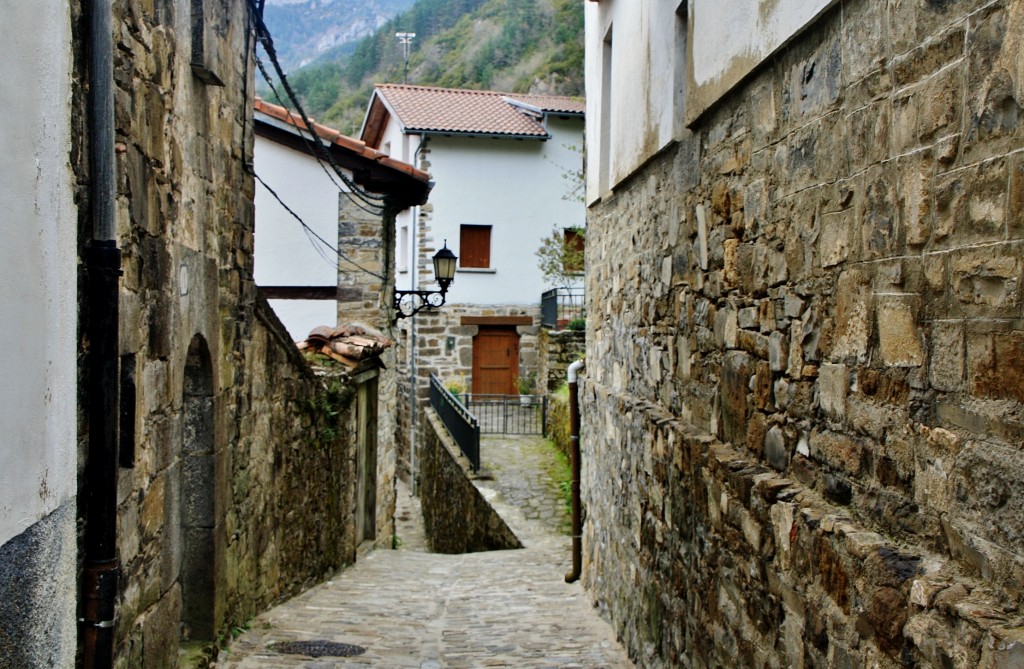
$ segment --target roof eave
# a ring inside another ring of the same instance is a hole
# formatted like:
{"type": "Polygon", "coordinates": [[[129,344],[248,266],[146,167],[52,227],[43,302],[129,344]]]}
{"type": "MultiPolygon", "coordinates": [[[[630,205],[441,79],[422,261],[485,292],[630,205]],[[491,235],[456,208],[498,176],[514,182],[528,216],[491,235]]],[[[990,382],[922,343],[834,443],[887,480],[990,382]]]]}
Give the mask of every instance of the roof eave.
{"type": "Polygon", "coordinates": [[[414,128],[408,128],[404,130],[408,134],[414,134],[426,136],[456,136],[482,138],[497,139],[533,140],[546,141],[552,138],[549,133],[537,134],[497,133],[492,133],[472,131],[445,130],[441,130],[414,128]]]}
{"type": "MultiPolygon", "coordinates": [[[[372,156],[363,154],[343,145],[318,137],[321,142],[331,153],[338,165],[350,173],[354,182],[372,192],[385,195],[399,210],[425,203],[434,184],[427,173],[382,154],[372,156]]],[[[309,132],[258,111],[254,116],[257,134],[267,139],[310,155],[309,132]]]]}

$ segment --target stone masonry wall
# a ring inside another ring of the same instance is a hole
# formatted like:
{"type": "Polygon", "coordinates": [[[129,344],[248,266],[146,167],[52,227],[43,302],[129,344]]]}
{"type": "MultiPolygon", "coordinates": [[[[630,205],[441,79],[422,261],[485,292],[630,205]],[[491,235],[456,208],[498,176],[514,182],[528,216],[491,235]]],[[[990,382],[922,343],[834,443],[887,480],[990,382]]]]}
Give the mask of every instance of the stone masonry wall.
{"type": "Polygon", "coordinates": [[[693,133],[664,151],[589,211],[587,252],[588,352],[583,391],[584,580],[641,667],[1019,667],[1024,663],[1024,621],[1020,607],[1024,580],[1024,286],[1021,279],[1024,242],[1024,71],[1021,67],[1024,3],[1012,1],[939,2],[850,0],[842,2],[694,125],[693,133]]]}
{"type": "Polygon", "coordinates": [[[381,325],[381,298],[384,288],[385,269],[390,261],[383,252],[386,241],[383,232],[394,225],[393,220],[383,221],[381,216],[370,213],[359,207],[343,194],[339,193],[339,221],[338,248],[344,257],[338,262],[338,323],[361,323],[379,329],[381,325]]]}
{"type": "MultiPolygon", "coordinates": [[[[416,386],[417,406],[426,406],[429,399],[429,381],[432,373],[440,377],[443,383],[460,383],[469,391],[472,387],[472,366],[473,338],[479,333],[479,326],[462,324],[463,317],[531,317],[533,325],[515,327],[520,337],[520,370],[526,373],[538,372],[540,364],[538,346],[540,314],[539,306],[527,305],[500,306],[455,304],[447,304],[437,310],[421,312],[415,316],[416,342],[416,386]]],[[[408,360],[410,323],[408,319],[402,319],[397,328],[401,345],[398,354],[402,361],[398,377],[401,416],[398,437],[398,449],[403,471],[408,471],[410,460],[408,432],[409,418],[408,396],[410,384],[409,364],[408,360]]],[[[422,414],[415,418],[419,426],[422,414]]]]}
{"type": "MultiPolygon", "coordinates": [[[[123,425],[118,490],[117,544],[122,574],[117,602],[116,667],[177,667],[179,644],[188,637],[208,645],[271,604],[324,577],[354,558],[354,413],[347,408],[353,390],[346,380],[316,378],[270,309],[257,296],[252,276],[253,232],[253,179],[245,167],[252,157],[252,43],[246,3],[177,1],[156,3],[114,2],[117,157],[117,237],[123,253],[120,305],[122,389],[123,407],[135,420],[123,425]],[[201,30],[205,46],[202,78],[190,66],[194,30],[201,30]],[[211,631],[201,634],[184,622],[190,614],[210,621],[211,631]],[[195,8],[203,8],[202,21],[192,21],[195,8]],[[187,592],[186,579],[203,584],[187,592]],[[210,85],[212,72],[224,85],[210,85]]],[[[84,461],[89,397],[80,397],[80,460],[84,461]]],[[[72,154],[80,183],[88,183],[87,158],[79,150],[72,154]]],[[[84,128],[84,95],[73,97],[77,132],[84,128]]],[[[87,246],[91,229],[83,215],[79,240],[87,246]]],[[[83,29],[76,9],[77,40],[83,29]]]]}
{"type": "Polygon", "coordinates": [[[567,381],[567,372],[568,366],[582,357],[585,352],[586,342],[585,332],[565,330],[559,331],[542,328],[539,334],[539,384],[541,392],[551,392],[567,381]]]}
{"type": "MultiPolygon", "coordinates": [[[[379,331],[394,340],[397,334],[386,316],[385,302],[394,277],[394,210],[389,204],[381,215],[370,214],[344,195],[339,194],[338,251],[346,257],[339,262],[337,320],[338,324],[357,324],[379,331]]],[[[390,547],[394,533],[395,479],[397,472],[396,438],[398,427],[398,380],[396,346],[394,345],[381,354],[382,367],[378,375],[377,442],[377,479],[376,524],[378,545],[390,547]]]]}
{"type": "Polygon", "coordinates": [[[227,539],[224,572],[218,582],[226,594],[225,624],[240,625],[270,605],[323,580],[355,560],[356,456],[357,413],[354,400],[356,389],[346,374],[337,370],[320,370],[315,375],[299,354],[269,306],[260,301],[246,346],[245,392],[239,397],[241,418],[237,443],[224,452],[229,497],[224,516],[224,534],[227,539]]]}
{"type": "Polygon", "coordinates": [[[469,462],[452,439],[436,413],[428,406],[423,410],[422,447],[422,476],[421,499],[426,536],[431,551],[451,554],[521,548],[521,542],[471,482],[469,462]]]}

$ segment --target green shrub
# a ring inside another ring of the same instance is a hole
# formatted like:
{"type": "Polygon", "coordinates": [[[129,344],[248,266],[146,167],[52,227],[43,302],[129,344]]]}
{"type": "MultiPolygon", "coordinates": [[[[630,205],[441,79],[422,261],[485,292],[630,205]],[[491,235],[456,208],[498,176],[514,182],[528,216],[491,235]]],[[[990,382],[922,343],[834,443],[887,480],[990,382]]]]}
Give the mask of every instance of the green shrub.
{"type": "Polygon", "coordinates": [[[566,384],[562,384],[556,391],[549,396],[548,415],[548,436],[552,441],[559,452],[568,458],[570,450],[570,427],[568,393],[568,388],[566,384]]]}

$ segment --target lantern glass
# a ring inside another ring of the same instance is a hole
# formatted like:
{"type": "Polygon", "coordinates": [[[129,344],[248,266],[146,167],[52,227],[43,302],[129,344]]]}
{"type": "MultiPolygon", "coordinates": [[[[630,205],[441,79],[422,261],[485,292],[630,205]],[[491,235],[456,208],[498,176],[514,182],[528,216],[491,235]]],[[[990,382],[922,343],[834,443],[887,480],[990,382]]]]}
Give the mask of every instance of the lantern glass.
{"type": "Polygon", "coordinates": [[[437,280],[442,287],[446,287],[453,279],[455,274],[457,258],[447,247],[446,242],[444,247],[433,256],[434,273],[437,280]]]}

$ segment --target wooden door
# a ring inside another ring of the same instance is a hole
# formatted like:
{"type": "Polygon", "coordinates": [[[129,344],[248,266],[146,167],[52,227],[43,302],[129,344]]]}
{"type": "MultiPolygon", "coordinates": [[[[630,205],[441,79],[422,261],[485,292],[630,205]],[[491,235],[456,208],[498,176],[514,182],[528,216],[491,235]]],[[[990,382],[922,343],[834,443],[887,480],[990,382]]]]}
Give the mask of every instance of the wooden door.
{"type": "Polygon", "coordinates": [[[357,489],[356,532],[357,544],[363,541],[372,541],[376,539],[377,462],[377,410],[378,382],[377,378],[371,378],[359,385],[357,393],[357,489]]]}
{"type": "Polygon", "coordinates": [[[478,334],[473,341],[473,359],[472,392],[476,394],[517,394],[514,383],[519,364],[519,336],[514,326],[510,327],[487,327],[481,326],[478,334]]]}

